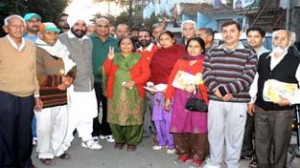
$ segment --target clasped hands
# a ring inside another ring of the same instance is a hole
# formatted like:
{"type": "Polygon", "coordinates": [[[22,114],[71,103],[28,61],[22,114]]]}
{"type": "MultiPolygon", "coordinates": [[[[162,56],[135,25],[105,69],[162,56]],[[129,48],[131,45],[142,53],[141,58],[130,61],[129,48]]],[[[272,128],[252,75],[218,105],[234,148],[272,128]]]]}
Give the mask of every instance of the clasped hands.
{"type": "Polygon", "coordinates": [[[58,89],[61,90],[66,90],[73,82],[73,78],[68,76],[62,76],[62,82],[59,86],[58,84],[58,89]]]}

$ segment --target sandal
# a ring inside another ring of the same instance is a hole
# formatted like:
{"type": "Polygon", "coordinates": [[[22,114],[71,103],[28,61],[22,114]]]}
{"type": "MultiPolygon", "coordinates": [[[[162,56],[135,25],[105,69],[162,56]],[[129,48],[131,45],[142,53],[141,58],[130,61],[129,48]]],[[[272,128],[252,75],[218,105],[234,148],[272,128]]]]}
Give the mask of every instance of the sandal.
{"type": "Polygon", "coordinates": [[[66,152],[59,156],[60,160],[61,159],[67,160],[71,158],[70,154],[66,152]]]}
{"type": "Polygon", "coordinates": [[[53,166],[55,163],[54,159],[46,158],[44,159],[40,159],[41,162],[45,165],[49,166],[53,166]]]}
{"type": "Polygon", "coordinates": [[[132,152],[136,151],[136,147],[137,149],[136,145],[127,145],[127,150],[128,152],[132,152]]]}
{"type": "Polygon", "coordinates": [[[114,148],[116,149],[120,149],[119,150],[123,149],[124,145],[124,143],[115,143],[115,144],[114,148]]]}

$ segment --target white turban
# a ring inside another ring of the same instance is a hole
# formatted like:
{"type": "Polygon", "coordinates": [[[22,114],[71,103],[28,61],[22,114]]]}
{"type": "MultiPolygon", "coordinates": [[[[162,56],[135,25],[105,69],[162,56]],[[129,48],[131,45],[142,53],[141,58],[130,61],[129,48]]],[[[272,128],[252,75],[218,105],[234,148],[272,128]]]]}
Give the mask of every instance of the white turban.
{"type": "Polygon", "coordinates": [[[88,19],[85,17],[81,15],[79,16],[70,15],[69,17],[68,15],[67,21],[71,29],[77,21],[84,21],[87,25],[89,23],[89,19],[88,19]]]}

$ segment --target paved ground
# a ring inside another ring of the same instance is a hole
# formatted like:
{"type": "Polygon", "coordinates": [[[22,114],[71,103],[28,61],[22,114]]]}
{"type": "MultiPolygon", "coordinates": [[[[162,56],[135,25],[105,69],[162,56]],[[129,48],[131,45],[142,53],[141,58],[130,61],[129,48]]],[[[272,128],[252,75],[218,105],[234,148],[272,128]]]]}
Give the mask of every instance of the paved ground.
{"type": "MultiPolygon", "coordinates": [[[[71,147],[69,151],[71,155],[71,160],[66,160],[56,159],[56,165],[50,168],[188,168],[190,163],[180,164],[175,162],[176,154],[170,155],[166,154],[166,150],[157,151],[153,151],[151,147],[154,145],[152,138],[144,138],[142,143],[138,146],[137,151],[133,152],[127,152],[125,147],[123,150],[115,150],[113,146],[115,145],[102,140],[99,142],[104,146],[100,151],[95,151],[80,147],[80,141],[77,137],[71,147]]],[[[34,164],[40,168],[47,168],[47,166],[43,166],[37,158],[36,152],[33,152],[32,156],[34,164]]],[[[296,159],[293,163],[294,168],[300,168],[300,159],[296,159]]],[[[241,168],[248,168],[249,161],[241,161],[241,168]]]]}

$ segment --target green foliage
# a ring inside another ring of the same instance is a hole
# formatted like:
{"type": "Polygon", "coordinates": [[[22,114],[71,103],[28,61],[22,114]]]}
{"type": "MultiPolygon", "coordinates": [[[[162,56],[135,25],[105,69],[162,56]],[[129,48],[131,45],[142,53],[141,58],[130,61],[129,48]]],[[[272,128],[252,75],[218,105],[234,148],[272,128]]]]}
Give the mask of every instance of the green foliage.
{"type": "MultiPolygon", "coordinates": [[[[42,17],[42,21],[56,22],[58,21],[61,14],[64,10],[70,1],[71,0],[1,0],[0,5],[0,20],[2,21],[1,26],[2,28],[4,18],[12,14],[17,14],[23,16],[24,16],[25,13],[32,12],[38,13],[42,17]]],[[[4,34],[1,28],[0,36],[3,36],[4,34]]]]}

